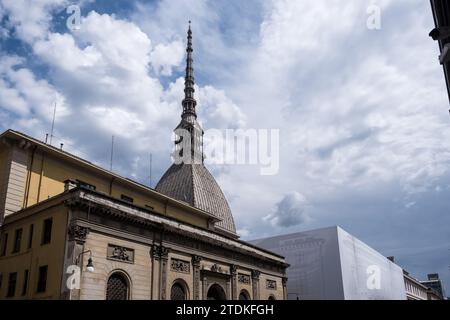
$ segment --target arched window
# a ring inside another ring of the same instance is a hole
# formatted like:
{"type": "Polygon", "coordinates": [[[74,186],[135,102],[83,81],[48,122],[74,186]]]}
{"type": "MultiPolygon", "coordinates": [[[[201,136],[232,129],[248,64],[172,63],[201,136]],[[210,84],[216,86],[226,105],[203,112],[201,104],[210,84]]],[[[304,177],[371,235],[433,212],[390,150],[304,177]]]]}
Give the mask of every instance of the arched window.
{"type": "Polygon", "coordinates": [[[224,290],[221,286],[217,284],[213,284],[209,289],[207,293],[207,300],[226,300],[226,295],[224,290]]]}
{"type": "Polygon", "coordinates": [[[114,272],[109,278],[107,284],[106,296],[106,300],[129,300],[129,284],[128,280],[125,275],[120,272],[114,272]]]}
{"type": "Polygon", "coordinates": [[[250,300],[250,296],[248,292],[245,290],[241,290],[240,294],[239,295],[239,300],[250,300]]]}
{"type": "Polygon", "coordinates": [[[182,283],[177,282],[175,283],[174,283],[171,289],[171,300],[186,300],[187,298],[185,287],[181,284],[182,283]]]}

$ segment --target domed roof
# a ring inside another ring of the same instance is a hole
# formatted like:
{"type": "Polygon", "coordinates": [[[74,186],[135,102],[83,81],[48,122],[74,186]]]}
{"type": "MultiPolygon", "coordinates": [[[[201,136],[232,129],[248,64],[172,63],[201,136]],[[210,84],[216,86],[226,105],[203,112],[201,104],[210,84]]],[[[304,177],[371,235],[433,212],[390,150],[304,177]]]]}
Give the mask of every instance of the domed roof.
{"type": "Polygon", "coordinates": [[[181,121],[174,131],[177,138],[175,141],[175,152],[172,154],[189,161],[178,161],[169,168],[159,181],[156,187],[157,191],[170,197],[187,203],[193,206],[209,213],[222,220],[215,224],[216,230],[238,238],[232,214],[227,201],[222,191],[212,175],[203,164],[204,159],[203,150],[203,130],[197,121],[196,106],[193,71],[192,46],[192,31],[189,24],[186,53],[187,53],[186,64],[185,87],[184,91],[185,96],[182,102],[183,111],[181,117],[181,121]]]}
{"type": "Polygon", "coordinates": [[[233,217],[227,201],[222,191],[213,176],[203,164],[182,164],[173,164],[161,178],[156,187],[157,191],[175,199],[185,202],[195,207],[210,213],[222,220],[215,225],[236,235],[236,231],[233,217]]]}

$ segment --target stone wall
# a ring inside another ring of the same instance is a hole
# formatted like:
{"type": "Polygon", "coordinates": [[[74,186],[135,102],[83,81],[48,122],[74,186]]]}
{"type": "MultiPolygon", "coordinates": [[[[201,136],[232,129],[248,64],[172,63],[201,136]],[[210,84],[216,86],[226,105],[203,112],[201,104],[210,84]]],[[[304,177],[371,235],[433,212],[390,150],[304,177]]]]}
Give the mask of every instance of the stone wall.
{"type": "MultiPolygon", "coordinates": [[[[93,232],[89,232],[84,246],[85,250],[91,250],[95,271],[91,273],[86,271],[83,267],[81,286],[80,299],[85,300],[95,299],[102,300],[106,298],[106,286],[108,277],[116,271],[120,271],[126,274],[130,281],[130,298],[136,300],[147,300],[151,299],[151,270],[152,265],[149,253],[151,247],[139,244],[134,242],[123,240],[93,232]],[[134,250],[134,262],[116,260],[108,257],[108,245],[118,246],[134,250]]],[[[85,266],[88,255],[85,255],[83,266],[85,266]]]]}
{"type": "Polygon", "coordinates": [[[172,286],[176,283],[182,283],[186,289],[187,299],[192,301],[194,294],[193,290],[194,286],[193,268],[192,261],[192,256],[180,253],[169,253],[168,266],[168,272],[166,284],[167,297],[165,298],[170,299],[170,295],[172,286]],[[187,272],[186,268],[190,269],[187,272]]]}
{"type": "MultiPolygon", "coordinates": [[[[170,299],[172,286],[176,283],[181,284],[186,291],[186,299],[195,299],[195,286],[199,290],[197,299],[206,299],[208,290],[216,284],[223,288],[227,299],[231,299],[233,294],[232,273],[230,265],[225,261],[221,262],[205,258],[200,261],[198,268],[200,275],[196,281],[194,276],[195,268],[192,255],[168,248],[166,257],[160,254],[151,255],[152,245],[146,245],[91,231],[87,235],[83,250],[91,250],[95,271],[91,273],[86,271],[85,267],[89,254],[85,254],[83,260],[79,265],[83,265],[81,288],[79,298],[83,300],[88,299],[104,300],[106,296],[106,287],[109,276],[118,270],[128,277],[130,285],[130,299],[170,299]],[[133,255],[132,261],[125,260],[121,261],[117,259],[111,258],[112,247],[122,248],[133,255]]],[[[258,281],[259,298],[266,301],[271,295],[275,299],[283,299],[283,291],[282,278],[264,273],[259,273],[259,281],[255,280],[250,269],[236,267],[236,292],[234,298],[239,300],[239,295],[243,290],[249,299],[253,299],[255,282],[258,281]],[[275,282],[275,288],[271,289],[267,287],[267,280],[275,282]]],[[[224,259],[217,256],[218,260],[224,259]]]]}
{"type": "MultiPolygon", "coordinates": [[[[66,201],[72,212],[70,224],[90,230],[84,240],[76,242],[76,253],[69,260],[81,252],[91,250],[96,272],[91,273],[83,271],[81,289],[78,295],[69,295],[70,299],[105,299],[108,278],[115,271],[123,272],[129,280],[131,293],[129,299],[171,299],[171,292],[174,284],[180,284],[187,299],[208,299],[208,292],[213,292],[222,299],[239,299],[239,293],[244,292],[247,299],[284,299],[283,275],[285,270],[280,257],[274,255],[272,259],[265,258],[271,253],[261,251],[260,255],[257,248],[202,230],[180,224],[176,227],[172,221],[146,213],[140,213],[136,207],[131,211],[123,204],[115,206],[112,199],[97,202],[97,196],[93,194],[89,197],[89,202],[85,200],[86,189],[81,193],[82,199],[77,198],[66,201]],[[215,237],[215,242],[210,240],[215,237]]],[[[84,261],[77,264],[85,269],[88,256],[84,254],[84,261]]],[[[181,291],[177,288],[178,296],[181,291]]]]}

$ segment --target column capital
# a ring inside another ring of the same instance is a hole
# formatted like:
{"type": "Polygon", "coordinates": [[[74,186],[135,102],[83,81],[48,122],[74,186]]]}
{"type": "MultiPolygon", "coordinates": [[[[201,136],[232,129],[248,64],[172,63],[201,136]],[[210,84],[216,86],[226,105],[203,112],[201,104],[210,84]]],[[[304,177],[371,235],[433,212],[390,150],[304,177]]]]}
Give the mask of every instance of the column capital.
{"type": "Polygon", "coordinates": [[[170,251],[170,249],[166,247],[157,245],[153,245],[150,250],[150,253],[153,258],[157,260],[162,259],[168,260],[168,255],[170,251]]]}
{"type": "Polygon", "coordinates": [[[232,275],[236,275],[237,273],[237,266],[233,264],[231,264],[230,267],[230,274],[232,275]]]}
{"type": "Polygon", "coordinates": [[[197,255],[193,255],[191,259],[192,261],[192,265],[195,267],[200,267],[200,263],[202,259],[203,258],[197,255]]]}
{"type": "Polygon", "coordinates": [[[259,280],[260,274],[261,272],[258,270],[252,270],[252,279],[257,280],[259,280]]]}
{"type": "Polygon", "coordinates": [[[69,240],[71,241],[75,241],[76,243],[83,244],[85,243],[89,230],[87,227],[80,226],[75,224],[71,224],[73,225],[70,225],[68,230],[69,240]]]}
{"type": "Polygon", "coordinates": [[[170,249],[166,247],[162,246],[160,248],[160,258],[163,259],[167,260],[168,259],[168,255],[170,251],[170,249]]]}

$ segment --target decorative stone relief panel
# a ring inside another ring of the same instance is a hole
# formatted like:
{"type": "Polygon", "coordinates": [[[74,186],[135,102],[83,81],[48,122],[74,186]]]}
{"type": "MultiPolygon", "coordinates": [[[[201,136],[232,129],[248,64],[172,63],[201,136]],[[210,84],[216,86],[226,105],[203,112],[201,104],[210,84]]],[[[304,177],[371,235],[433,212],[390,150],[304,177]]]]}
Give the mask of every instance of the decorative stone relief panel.
{"type": "Polygon", "coordinates": [[[266,288],[272,290],[276,290],[277,288],[277,284],[275,280],[271,280],[267,279],[266,282],[266,288]]]}
{"type": "Polygon", "coordinates": [[[171,258],[171,270],[178,272],[185,273],[190,273],[190,262],[184,261],[179,259],[171,258]]]}
{"type": "Polygon", "coordinates": [[[108,244],[107,254],[107,258],[113,260],[121,261],[123,262],[134,263],[134,250],[120,246],[111,244],[108,244]]]}
{"type": "Polygon", "coordinates": [[[241,283],[249,285],[250,283],[250,276],[248,275],[242,274],[238,274],[238,282],[241,283]]]}
{"type": "Polygon", "coordinates": [[[213,264],[210,269],[212,272],[221,273],[222,273],[222,269],[221,266],[217,265],[218,264],[213,264]]]}

